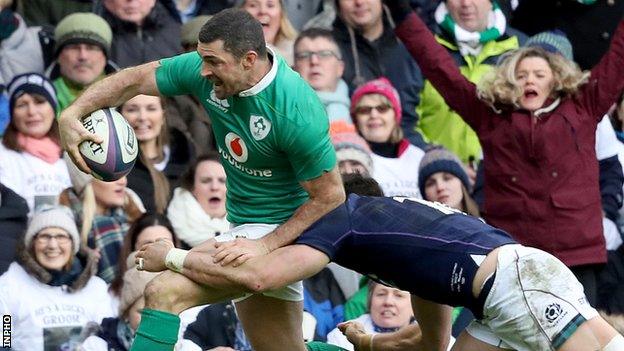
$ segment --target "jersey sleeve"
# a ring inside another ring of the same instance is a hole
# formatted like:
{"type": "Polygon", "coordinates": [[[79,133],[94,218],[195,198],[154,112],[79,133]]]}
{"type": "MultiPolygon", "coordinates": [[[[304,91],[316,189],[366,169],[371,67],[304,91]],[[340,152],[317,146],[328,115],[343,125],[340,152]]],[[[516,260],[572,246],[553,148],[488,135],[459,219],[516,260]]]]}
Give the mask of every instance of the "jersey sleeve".
{"type": "Polygon", "coordinates": [[[160,60],[160,65],[156,70],[156,81],[159,92],[163,95],[168,96],[193,94],[193,92],[201,83],[203,79],[200,74],[201,70],[201,59],[196,52],[191,52],[160,60]]]}
{"type": "Polygon", "coordinates": [[[334,168],[336,161],[336,154],[330,139],[329,132],[329,120],[323,107],[318,98],[308,96],[301,105],[296,108],[300,118],[296,120],[301,122],[291,124],[283,136],[283,148],[286,152],[295,174],[298,181],[307,181],[318,177],[334,168]]]}

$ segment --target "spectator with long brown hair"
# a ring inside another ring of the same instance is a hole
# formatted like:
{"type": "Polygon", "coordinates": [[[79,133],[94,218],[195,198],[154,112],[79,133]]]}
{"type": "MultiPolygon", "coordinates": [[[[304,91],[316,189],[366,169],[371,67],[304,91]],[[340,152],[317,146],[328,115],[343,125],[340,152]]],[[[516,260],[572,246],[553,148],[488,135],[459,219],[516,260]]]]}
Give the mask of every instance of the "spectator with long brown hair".
{"type": "Polygon", "coordinates": [[[176,186],[181,175],[195,156],[195,148],[193,143],[187,135],[175,128],[168,128],[166,120],[163,98],[158,96],[138,95],[125,102],[119,109],[134,130],[139,144],[139,157],[133,169],[128,175],[128,187],[135,191],[144,203],[146,210],[162,213],[166,210],[171,194],[171,189],[176,186]]]}

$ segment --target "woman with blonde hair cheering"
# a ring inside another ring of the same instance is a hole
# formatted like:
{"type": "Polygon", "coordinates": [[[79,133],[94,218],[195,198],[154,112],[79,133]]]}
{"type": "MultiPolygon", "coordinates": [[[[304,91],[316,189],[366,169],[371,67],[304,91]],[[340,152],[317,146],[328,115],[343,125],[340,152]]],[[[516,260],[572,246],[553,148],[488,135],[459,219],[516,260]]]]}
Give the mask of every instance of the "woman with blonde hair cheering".
{"type": "Polygon", "coordinates": [[[595,151],[595,132],[598,123],[624,90],[624,22],[620,24],[613,38],[610,49],[592,72],[582,72],[574,62],[536,47],[521,48],[506,55],[495,69],[486,75],[478,87],[462,76],[455,63],[405,1],[386,1],[397,24],[396,31],[426,76],[445,99],[448,105],[464,119],[477,134],[483,147],[485,183],[484,218],[491,224],[508,232],[522,244],[543,249],[559,258],[572,270],[584,286],[590,303],[596,303],[596,274],[606,259],[605,243],[602,233],[602,213],[598,177],[598,164],[595,151]]]}

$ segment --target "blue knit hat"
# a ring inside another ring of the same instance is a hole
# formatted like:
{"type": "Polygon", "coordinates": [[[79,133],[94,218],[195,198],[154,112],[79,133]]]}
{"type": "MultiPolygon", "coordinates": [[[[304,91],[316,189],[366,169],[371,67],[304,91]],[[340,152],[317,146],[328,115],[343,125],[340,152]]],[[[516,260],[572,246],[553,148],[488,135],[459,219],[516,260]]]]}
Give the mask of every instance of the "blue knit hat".
{"type": "Polygon", "coordinates": [[[44,76],[38,73],[26,73],[14,77],[12,81],[9,84],[7,89],[9,97],[9,111],[12,116],[13,112],[13,107],[16,100],[24,94],[38,94],[45,98],[50,103],[56,114],[58,111],[58,100],[56,95],[56,91],[51,81],[44,76]]]}
{"type": "Polygon", "coordinates": [[[555,30],[551,31],[545,31],[537,34],[529,38],[525,44],[526,48],[531,46],[540,47],[549,52],[559,54],[568,60],[573,61],[573,48],[565,33],[560,30],[555,30]]]}
{"type": "Polygon", "coordinates": [[[426,152],[420,163],[419,170],[418,183],[421,194],[425,199],[425,182],[430,176],[438,172],[446,172],[458,177],[469,193],[471,190],[471,185],[467,174],[462,163],[456,155],[442,147],[436,146],[426,151],[426,152]]]}

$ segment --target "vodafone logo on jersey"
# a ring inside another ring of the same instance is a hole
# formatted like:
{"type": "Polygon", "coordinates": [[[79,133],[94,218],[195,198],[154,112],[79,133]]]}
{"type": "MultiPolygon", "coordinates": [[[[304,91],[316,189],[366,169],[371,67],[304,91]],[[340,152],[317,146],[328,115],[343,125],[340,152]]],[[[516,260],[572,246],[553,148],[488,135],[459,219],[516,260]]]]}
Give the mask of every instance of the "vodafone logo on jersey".
{"type": "Polygon", "coordinates": [[[248,158],[248,150],[246,145],[243,139],[238,135],[234,133],[230,132],[225,136],[225,144],[230,154],[236,161],[241,162],[246,162],[248,158]]]}

